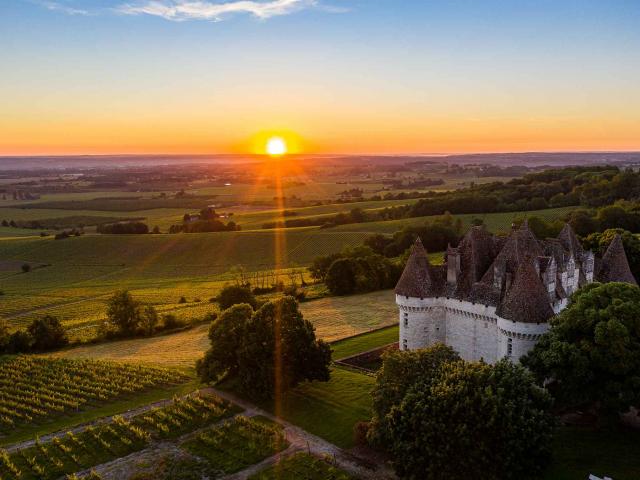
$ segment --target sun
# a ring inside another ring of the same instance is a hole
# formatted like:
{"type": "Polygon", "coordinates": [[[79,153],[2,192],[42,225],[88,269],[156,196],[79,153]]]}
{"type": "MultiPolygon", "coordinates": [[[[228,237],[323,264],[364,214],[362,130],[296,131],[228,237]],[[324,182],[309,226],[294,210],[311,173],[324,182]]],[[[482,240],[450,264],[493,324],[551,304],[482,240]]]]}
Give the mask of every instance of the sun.
{"type": "Polygon", "coordinates": [[[266,145],[266,151],[268,155],[275,156],[281,156],[287,153],[287,146],[285,140],[281,137],[275,136],[268,139],[266,145]]]}

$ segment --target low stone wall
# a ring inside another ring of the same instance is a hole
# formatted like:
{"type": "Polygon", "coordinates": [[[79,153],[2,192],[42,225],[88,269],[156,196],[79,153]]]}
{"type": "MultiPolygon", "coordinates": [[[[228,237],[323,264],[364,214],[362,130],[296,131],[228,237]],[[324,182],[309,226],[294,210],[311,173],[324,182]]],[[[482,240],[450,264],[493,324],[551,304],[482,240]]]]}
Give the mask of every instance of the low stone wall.
{"type": "Polygon", "coordinates": [[[338,360],[334,363],[341,365],[366,371],[367,372],[375,372],[376,370],[370,367],[379,361],[383,353],[390,350],[398,350],[399,346],[399,342],[397,342],[371,350],[338,360]]]}

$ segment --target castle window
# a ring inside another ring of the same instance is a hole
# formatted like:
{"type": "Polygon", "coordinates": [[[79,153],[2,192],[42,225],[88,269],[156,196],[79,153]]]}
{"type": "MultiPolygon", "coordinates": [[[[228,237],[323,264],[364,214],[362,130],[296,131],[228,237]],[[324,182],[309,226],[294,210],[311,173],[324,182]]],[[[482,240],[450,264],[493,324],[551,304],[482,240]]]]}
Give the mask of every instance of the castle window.
{"type": "Polygon", "coordinates": [[[407,350],[408,349],[407,340],[408,339],[403,339],[403,350],[407,350]]]}
{"type": "Polygon", "coordinates": [[[513,345],[512,338],[508,338],[507,349],[507,356],[510,357],[512,356],[513,350],[513,345]]]}
{"type": "Polygon", "coordinates": [[[404,313],[403,319],[404,323],[404,327],[408,327],[408,323],[409,319],[408,318],[408,313],[404,313]]]}

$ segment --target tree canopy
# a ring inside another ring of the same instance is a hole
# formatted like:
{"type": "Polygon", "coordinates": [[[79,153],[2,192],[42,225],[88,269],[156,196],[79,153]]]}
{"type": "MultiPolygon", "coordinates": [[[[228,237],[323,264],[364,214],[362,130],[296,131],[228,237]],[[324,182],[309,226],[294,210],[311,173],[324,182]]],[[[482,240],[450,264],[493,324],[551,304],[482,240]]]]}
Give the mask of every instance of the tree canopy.
{"type": "Polygon", "coordinates": [[[227,285],[222,290],[216,299],[220,306],[220,310],[225,310],[237,304],[249,304],[254,310],[257,306],[257,302],[255,297],[249,288],[238,285],[227,285]]]}
{"type": "Polygon", "coordinates": [[[550,389],[560,406],[568,408],[588,406],[600,406],[606,412],[615,413],[625,411],[631,406],[640,406],[640,289],[636,286],[624,283],[612,283],[602,284],[594,283],[584,287],[574,294],[571,304],[551,321],[551,329],[521,361],[534,372],[540,382],[551,379],[550,389]]]}
{"type": "Polygon", "coordinates": [[[55,317],[49,315],[34,320],[27,330],[29,334],[33,339],[32,348],[37,351],[47,351],[62,347],[68,344],[68,339],[64,328],[59,320],[55,317]]]}
{"type": "MultiPolygon", "coordinates": [[[[543,389],[535,385],[533,376],[522,366],[503,360],[492,366],[481,362],[447,361],[451,354],[439,346],[437,351],[413,357],[406,362],[412,365],[406,383],[399,379],[392,381],[399,385],[389,390],[391,406],[382,425],[385,429],[384,438],[396,472],[401,479],[461,479],[477,478],[479,471],[486,480],[536,478],[549,460],[554,420],[549,413],[551,398],[543,389]],[[419,375],[417,366],[426,362],[428,375],[419,375]]],[[[382,393],[379,383],[388,378],[384,375],[378,378],[378,393],[382,393]]]]}
{"type": "Polygon", "coordinates": [[[284,391],[295,386],[304,381],[328,381],[330,376],[329,367],[331,352],[329,345],[322,341],[316,339],[313,325],[303,317],[294,298],[284,297],[277,300],[268,302],[254,312],[249,305],[237,305],[224,312],[212,325],[210,330],[211,348],[206,352],[205,357],[197,362],[196,368],[203,381],[214,381],[224,376],[234,381],[240,390],[249,397],[259,399],[273,398],[277,391],[284,391]]]}

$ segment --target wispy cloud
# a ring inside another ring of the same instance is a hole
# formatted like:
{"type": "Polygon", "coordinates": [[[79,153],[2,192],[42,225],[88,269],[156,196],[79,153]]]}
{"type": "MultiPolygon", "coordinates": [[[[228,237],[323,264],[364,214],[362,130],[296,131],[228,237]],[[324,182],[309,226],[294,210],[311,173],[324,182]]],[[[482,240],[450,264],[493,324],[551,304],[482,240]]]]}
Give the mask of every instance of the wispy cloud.
{"type": "Polygon", "coordinates": [[[65,4],[53,1],[48,1],[45,0],[41,1],[37,1],[36,3],[51,11],[59,11],[68,15],[79,15],[86,16],[91,14],[88,10],[76,8],[65,4]]]}
{"type": "Polygon", "coordinates": [[[247,0],[234,0],[226,2],[216,2],[200,0],[145,0],[131,4],[124,4],[115,9],[122,14],[137,15],[143,14],[161,17],[168,20],[178,21],[191,20],[199,20],[220,21],[234,14],[248,14],[261,19],[266,19],[277,16],[287,15],[302,10],[319,6],[318,0],[271,0],[267,1],[247,0]]]}

